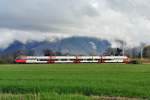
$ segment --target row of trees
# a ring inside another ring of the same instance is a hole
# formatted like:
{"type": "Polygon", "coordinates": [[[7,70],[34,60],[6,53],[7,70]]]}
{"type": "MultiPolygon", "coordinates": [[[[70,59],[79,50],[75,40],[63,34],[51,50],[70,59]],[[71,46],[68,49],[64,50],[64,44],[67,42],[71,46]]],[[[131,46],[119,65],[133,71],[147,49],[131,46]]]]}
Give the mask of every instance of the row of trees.
{"type": "MultiPolygon", "coordinates": [[[[0,63],[14,63],[14,59],[16,59],[16,57],[23,56],[23,55],[26,56],[26,55],[30,56],[34,56],[36,55],[34,50],[19,50],[12,53],[6,54],[4,54],[0,55],[0,63]]],[[[108,48],[104,54],[102,55],[112,55],[116,56],[123,55],[123,50],[119,48],[108,48]]],[[[137,49],[138,48],[134,48],[131,50],[127,50],[125,53],[126,55],[132,58],[140,58],[141,56],[140,50],[139,52],[137,49]]],[[[68,53],[64,54],[60,52],[55,52],[50,49],[46,49],[44,50],[43,51],[43,55],[46,56],[59,56],[68,55],[72,55],[68,53]]],[[[150,59],[150,46],[145,46],[147,47],[144,47],[142,54],[144,58],[149,59],[150,59]]]]}
{"type": "MultiPolygon", "coordinates": [[[[129,56],[131,58],[139,58],[144,57],[142,58],[150,59],[150,46],[147,46],[143,48],[141,52],[141,48],[135,48],[129,49],[125,51],[125,55],[129,56]]],[[[112,55],[116,56],[123,55],[123,50],[119,48],[108,48],[104,54],[105,55],[112,55]]]]}

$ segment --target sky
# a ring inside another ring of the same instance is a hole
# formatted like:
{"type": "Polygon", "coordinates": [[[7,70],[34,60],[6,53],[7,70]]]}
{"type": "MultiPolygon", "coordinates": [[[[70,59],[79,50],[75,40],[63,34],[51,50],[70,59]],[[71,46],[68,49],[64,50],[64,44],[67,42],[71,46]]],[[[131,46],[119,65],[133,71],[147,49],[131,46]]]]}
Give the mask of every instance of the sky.
{"type": "Polygon", "coordinates": [[[43,40],[53,41],[57,39],[69,37],[74,36],[82,36],[95,37],[101,39],[108,39],[115,47],[115,40],[120,40],[125,41],[127,45],[131,47],[139,45],[142,43],[150,43],[150,0],[0,0],[0,48],[6,48],[12,43],[17,40],[23,43],[30,41],[45,41],[43,40]]]}

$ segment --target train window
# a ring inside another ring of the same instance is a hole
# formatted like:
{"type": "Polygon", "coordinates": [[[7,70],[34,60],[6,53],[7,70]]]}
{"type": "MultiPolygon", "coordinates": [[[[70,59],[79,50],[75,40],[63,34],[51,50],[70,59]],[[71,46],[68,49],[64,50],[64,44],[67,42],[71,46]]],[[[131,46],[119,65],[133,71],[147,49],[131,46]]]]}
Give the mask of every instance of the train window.
{"type": "Polygon", "coordinates": [[[79,59],[80,61],[84,61],[84,59],[79,59]]]}
{"type": "Polygon", "coordinates": [[[92,61],[94,59],[87,59],[87,61],[92,61]]]}
{"type": "Polygon", "coordinates": [[[69,59],[59,59],[62,61],[67,61],[69,59]]]}
{"type": "Polygon", "coordinates": [[[102,60],[100,59],[93,59],[96,60],[102,60]]]}
{"type": "Polygon", "coordinates": [[[60,61],[57,59],[53,59],[53,61],[60,61]]]}
{"type": "Polygon", "coordinates": [[[38,61],[48,61],[48,59],[38,59],[38,61]]]}
{"type": "Polygon", "coordinates": [[[75,61],[77,59],[70,59],[70,61],[75,61]]]}
{"type": "Polygon", "coordinates": [[[112,59],[103,59],[106,60],[114,60],[112,59]]]}

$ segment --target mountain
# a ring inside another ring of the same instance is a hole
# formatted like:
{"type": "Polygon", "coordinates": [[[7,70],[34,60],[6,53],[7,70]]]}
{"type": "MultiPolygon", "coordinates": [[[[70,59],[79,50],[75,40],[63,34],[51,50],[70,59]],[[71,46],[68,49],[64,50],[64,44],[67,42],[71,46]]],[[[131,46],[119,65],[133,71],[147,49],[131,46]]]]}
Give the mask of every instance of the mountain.
{"type": "Polygon", "coordinates": [[[88,55],[95,54],[99,55],[103,53],[106,49],[110,47],[110,43],[106,40],[101,40],[96,38],[84,37],[69,37],[71,38],[67,38],[60,40],[59,40],[52,42],[47,41],[39,42],[34,41],[26,43],[27,44],[24,44],[18,41],[16,41],[13,43],[7,48],[0,52],[2,54],[10,54],[15,52],[19,50],[30,51],[30,50],[34,51],[35,55],[43,55],[43,50],[47,49],[51,49],[53,51],[58,51],[63,53],[67,53],[75,55],[88,55]]]}

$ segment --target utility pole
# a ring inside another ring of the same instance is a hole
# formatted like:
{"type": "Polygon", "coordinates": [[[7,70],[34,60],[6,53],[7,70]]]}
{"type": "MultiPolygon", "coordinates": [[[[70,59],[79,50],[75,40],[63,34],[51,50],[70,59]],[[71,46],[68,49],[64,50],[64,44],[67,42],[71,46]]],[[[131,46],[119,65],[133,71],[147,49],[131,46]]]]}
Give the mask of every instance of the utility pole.
{"type": "Polygon", "coordinates": [[[141,43],[140,46],[140,57],[142,61],[143,59],[143,52],[145,45],[145,43],[141,43]]]}
{"type": "Polygon", "coordinates": [[[141,46],[140,57],[142,61],[143,58],[143,48],[141,46]]]}

